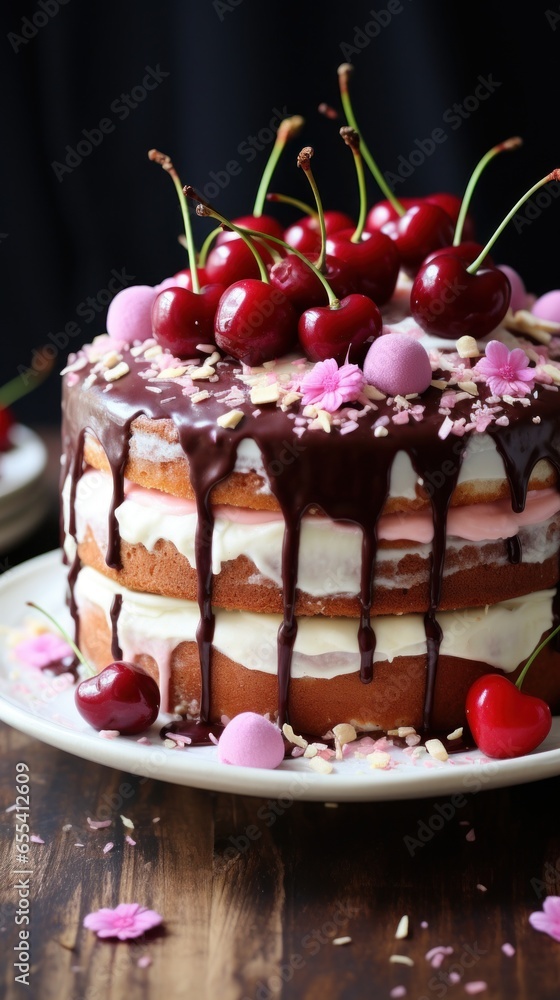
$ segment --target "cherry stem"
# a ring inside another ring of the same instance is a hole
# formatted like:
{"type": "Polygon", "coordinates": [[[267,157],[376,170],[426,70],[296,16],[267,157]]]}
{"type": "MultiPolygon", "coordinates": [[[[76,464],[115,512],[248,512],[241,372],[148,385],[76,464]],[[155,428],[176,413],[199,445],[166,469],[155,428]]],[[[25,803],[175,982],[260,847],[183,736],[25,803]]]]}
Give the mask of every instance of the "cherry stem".
{"type": "Polygon", "coordinates": [[[92,666],[88,663],[75,643],[59,623],[44,609],[34,602],[28,601],[26,605],[38,611],[42,614],[51,622],[62,637],[72,649],[75,655],[80,662],[87,670],[90,676],[94,676],[96,672],[92,666]]]}
{"type": "Polygon", "coordinates": [[[521,673],[515,683],[515,685],[520,691],[528,670],[535,659],[538,655],[546,646],[560,631],[560,623],[540,644],[533,652],[530,656],[521,673]]]}
{"type": "Polygon", "coordinates": [[[54,359],[47,359],[42,356],[41,349],[35,355],[32,364],[25,374],[18,375],[0,388],[0,410],[9,406],[35,389],[45,380],[52,370],[54,365],[54,359]],[[41,361],[44,366],[41,371],[35,367],[35,362],[41,361]],[[32,385],[27,384],[27,381],[32,375],[34,380],[32,385]]]}
{"type": "Polygon", "coordinates": [[[360,146],[360,137],[355,128],[348,126],[340,128],[340,134],[344,141],[352,150],[358,182],[359,192],[359,216],[356,228],[351,238],[351,243],[356,243],[360,242],[364,230],[367,214],[367,195],[365,177],[360,146]]]}
{"type": "Polygon", "coordinates": [[[311,159],[314,154],[313,147],[304,147],[299,154],[297,160],[297,165],[302,168],[311,187],[316,201],[317,213],[321,239],[321,250],[316,265],[317,269],[323,273],[325,270],[326,246],[326,229],[324,211],[319,191],[311,167],[311,159]]]}
{"type": "Polygon", "coordinates": [[[155,149],[151,149],[148,153],[148,158],[162,166],[164,170],[168,172],[172,179],[176,189],[179,198],[185,231],[188,257],[191,274],[192,287],[193,293],[200,294],[200,285],[197,268],[197,258],[188,208],[187,202],[183,192],[183,188],[179,177],[169,156],[160,152],[155,149]]]}
{"type": "Polygon", "coordinates": [[[199,255],[199,267],[203,268],[206,263],[209,251],[214,241],[223,230],[222,226],[218,226],[209,233],[202,245],[199,255]]]}
{"type": "Polygon", "coordinates": [[[542,187],[551,181],[560,181],[560,168],[556,168],[530,188],[517,202],[503,220],[493,235],[487,243],[477,258],[467,268],[467,272],[471,274],[475,274],[477,270],[492,247],[506,226],[516,213],[533,194],[542,187]]]}
{"type": "Polygon", "coordinates": [[[253,216],[258,217],[262,216],[267,193],[274,172],[281,155],[288,141],[298,135],[305,123],[304,119],[299,115],[295,115],[282,120],[278,128],[274,145],[264,170],[257,193],[253,209],[253,216]]]}
{"type": "MultiPolygon", "coordinates": [[[[267,235],[266,239],[287,249],[289,253],[296,256],[312,270],[323,286],[328,296],[329,307],[334,308],[338,308],[340,303],[327,280],[321,271],[302,253],[298,250],[279,238],[267,235]]],[[[247,229],[243,229],[249,236],[257,237],[261,234],[253,230],[247,229]]]]}
{"type": "Polygon", "coordinates": [[[516,149],[521,146],[523,140],[519,137],[513,137],[492,147],[480,160],[476,166],[470,178],[464,193],[457,221],[453,242],[453,246],[457,246],[461,242],[464,224],[474,190],[481,175],[487,165],[495,156],[504,151],[516,149]]]}
{"type": "MultiPolygon", "coordinates": [[[[253,254],[258,266],[261,280],[266,284],[270,284],[269,276],[261,256],[255,246],[253,240],[249,239],[246,234],[246,230],[239,227],[222,216],[213,208],[208,204],[204,204],[200,203],[196,191],[192,187],[187,185],[183,190],[186,196],[199,202],[196,209],[197,215],[204,217],[212,217],[219,221],[223,227],[236,233],[246,244],[253,254]]],[[[251,233],[262,239],[262,233],[256,233],[251,230],[251,233]]]]}
{"type": "MultiPolygon", "coordinates": [[[[406,210],[391,190],[365,142],[362,141],[361,147],[364,159],[376,182],[385,196],[399,216],[404,215],[406,210]]],[[[340,93],[344,111],[348,123],[355,131],[359,132],[357,122],[354,114],[349,91],[349,81],[354,69],[352,65],[347,62],[338,67],[338,74],[340,93]]]]}
{"type": "Polygon", "coordinates": [[[269,193],[267,196],[267,201],[283,203],[291,205],[297,208],[305,214],[313,218],[318,218],[316,210],[308,204],[294,197],[278,193],[269,193]]]}

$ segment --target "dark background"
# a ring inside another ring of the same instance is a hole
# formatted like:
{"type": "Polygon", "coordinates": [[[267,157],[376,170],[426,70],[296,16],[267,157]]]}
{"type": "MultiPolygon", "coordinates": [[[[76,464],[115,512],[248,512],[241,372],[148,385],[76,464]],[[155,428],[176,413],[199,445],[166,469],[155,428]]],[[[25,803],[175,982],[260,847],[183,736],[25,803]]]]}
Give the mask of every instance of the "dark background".
{"type": "MultiPolygon", "coordinates": [[[[249,211],[271,143],[263,143],[250,163],[246,142],[268,126],[276,113],[303,113],[308,123],[282,162],[272,187],[308,198],[307,186],[294,165],[298,148],[309,143],[315,147],[315,172],[327,206],[357,210],[352,161],[338,137],[336,124],[322,119],[315,110],[322,99],[337,105],[337,64],[348,59],[355,64],[353,91],[358,121],[383,171],[393,171],[439,127],[447,137],[396,189],[397,194],[421,194],[440,189],[461,193],[476,161],[494,143],[516,133],[524,136],[524,148],[490,164],[473,203],[480,238],[486,238],[523,191],[560,162],[557,85],[560,44],[560,4],[512,4],[403,0],[388,22],[387,2],[316,3],[303,0],[121,0],[115,3],[68,0],[54,13],[58,0],[5,4],[0,18],[2,122],[0,241],[3,325],[2,384],[30,362],[32,351],[55,339],[61,346],[54,365],[59,372],[68,350],[103,331],[112,269],[123,270],[138,283],[155,283],[185,265],[184,254],[176,239],[182,224],[173,185],[145,156],[153,145],[171,154],[182,177],[201,189],[218,177],[217,207],[231,216],[249,211]],[[104,117],[114,126],[78,165],[57,177],[54,169],[104,117]],[[126,116],[120,96],[141,85],[148,68],[168,74],[126,116]],[[460,121],[449,109],[473,96],[480,77],[493,80],[492,94],[460,121]],[[57,336],[70,323],[81,330],[71,339],[57,336]],[[232,177],[224,168],[233,159],[242,168],[232,177]],[[93,297],[98,313],[81,304],[93,297]]],[[[553,199],[529,224],[508,228],[493,255],[522,271],[529,289],[539,294],[559,284],[557,240],[560,222],[560,199],[553,199]]],[[[59,418],[59,380],[55,373],[38,390],[15,406],[20,420],[55,424],[59,418]]],[[[208,229],[207,220],[196,220],[199,243],[208,229]]],[[[369,186],[372,202],[379,197],[372,180],[369,186]]]]}

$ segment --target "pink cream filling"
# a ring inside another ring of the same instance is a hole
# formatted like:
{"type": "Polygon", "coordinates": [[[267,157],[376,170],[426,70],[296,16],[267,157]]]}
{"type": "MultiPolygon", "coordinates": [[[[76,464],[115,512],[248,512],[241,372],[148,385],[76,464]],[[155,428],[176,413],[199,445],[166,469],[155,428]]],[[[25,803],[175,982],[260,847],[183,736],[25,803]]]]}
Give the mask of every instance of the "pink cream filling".
{"type": "MultiPolygon", "coordinates": [[[[560,494],[555,488],[528,492],[525,510],[520,513],[513,513],[509,499],[450,508],[447,523],[447,535],[470,541],[496,540],[510,537],[516,534],[520,528],[545,522],[560,510],[560,494]]],[[[378,525],[378,536],[380,540],[393,541],[404,539],[421,544],[431,542],[433,535],[433,524],[431,510],[399,514],[382,515],[378,525]]],[[[162,513],[179,516],[196,513],[196,503],[190,500],[174,497],[157,490],[144,488],[127,481],[125,485],[125,496],[132,501],[147,507],[160,509],[162,513]]],[[[257,510],[218,504],[214,509],[215,516],[235,523],[251,525],[283,520],[280,512],[257,510]]]]}

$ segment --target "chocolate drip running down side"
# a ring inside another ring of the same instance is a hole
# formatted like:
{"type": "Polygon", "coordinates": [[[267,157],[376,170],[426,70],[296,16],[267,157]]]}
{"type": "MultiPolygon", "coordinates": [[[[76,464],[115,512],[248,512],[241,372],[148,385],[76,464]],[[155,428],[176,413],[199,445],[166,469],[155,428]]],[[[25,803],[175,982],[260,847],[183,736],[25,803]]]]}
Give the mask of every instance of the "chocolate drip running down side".
{"type": "MultiPolygon", "coordinates": [[[[130,439],[134,422],[140,418],[165,422],[167,436],[170,426],[186,457],[198,515],[195,547],[200,617],[197,633],[201,670],[201,721],[206,724],[211,714],[211,656],[214,627],[212,600],[212,489],[234,470],[239,446],[245,439],[254,440],[261,454],[271,491],[280,506],[285,524],[282,566],[284,613],[278,636],[278,716],[280,723],[288,718],[290,668],[298,628],[294,610],[297,593],[299,539],[302,516],[311,508],[319,508],[329,519],[358,525],[363,533],[360,595],[361,613],[356,643],[360,654],[360,675],[363,683],[374,681],[375,636],[369,618],[375,606],[375,567],[377,552],[377,525],[388,496],[391,471],[397,453],[406,452],[431,501],[434,531],[431,558],[429,606],[426,610],[427,676],[423,721],[425,731],[430,729],[441,630],[435,616],[440,602],[445,559],[447,514],[471,432],[441,437],[440,391],[431,386],[422,396],[424,414],[421,422],[389,423],[387,436],[374,437],[373,427],[380,417],[393,417],[392,402],[381,401],[360,417],[352,434],[306,429],[299,438],[294,434],[296,409],[291,414],[268,404],[256,411],[247,397],[236,405],[245,416],[234,430],[216,424],[228,405],[213,395],[196,405],[177,384],[167,382],[165,402],[146,389],[146,361],[121,350],[131,372],[108,388],[101,381],[82,387],[93,366],[87,363],[64,388],[64,419],[67,454],[65,465],[71,476],[69,532],[76,541],[74,506],[77,485],[83,470],[83,442],[87,430],[104,450],[113,480],[107,565],[120,566],[120,542],[115,512],[123,498],[130,439]]],[[[544,392],[530,404],[542,419],[535,425],[521,407],[508,407],[509,427],[488,427],[503,458],[511,490],[513,510],[523,510],[531,470],[539,459],[547,458],[558,472],[560,465],[560,426],[556,393],[544,392]]],[[[219,366],[219,381],[214,388],[224,397],[233,386],[238,391],[240,369],[229,361],[219,366]]],[[[457,400],[453,418],[470,420],[472,400],[457,400]]],[[[75,562],[69,574],[71,589],[80,565],[75,562]]],[[[560,619],[560,593],[555,601],[555,612],[560,619]]],[[[483,404],[487,389],[481,385],[480,399],[483,404]]],[[[72,592],[70,604],[76,611],[72,592]]]]}
{"type": "Polygon", "coordinates": [[[522,563],[522,545],[520,537],[517,534],[506,539],[506,548],[508,560],[511,564],[516,565],[522,563]]]}
{"type": "MultiPolygon", "coordinates": [[[[512,509],[517,512],[523,511],[525,507],[530,477],[533,470],[538,461],[547,460],[555,470],[557,478],[557,488],[560,488],[560,421],[557,413],[551,412],[541,415],[538,424],[531,421],[523,421],[523,412],[514,410],[507,428],[500,428],[500,434],[496,433],[497,429],[493,427],[489,428],[498,452],[503,459],[512,499],[512,509]]],[[[560,625],[560,572],[559,581],[553,601],[553,629],[560,625]]],[[[560,635],[556,635],[552,641],[554,648],[560,653],[560,635]]],[[[560,551],[558,557],[560,566],[560,551]]]]}
{"type": "Polygon", "coordinates": [[[110,612],[111,628],[111,654],[114,660],[122,660],[122,650],[119,644],[118,633],[118,623],[123,599],[122,594],[115,594],[111,604],[110,612]]]}

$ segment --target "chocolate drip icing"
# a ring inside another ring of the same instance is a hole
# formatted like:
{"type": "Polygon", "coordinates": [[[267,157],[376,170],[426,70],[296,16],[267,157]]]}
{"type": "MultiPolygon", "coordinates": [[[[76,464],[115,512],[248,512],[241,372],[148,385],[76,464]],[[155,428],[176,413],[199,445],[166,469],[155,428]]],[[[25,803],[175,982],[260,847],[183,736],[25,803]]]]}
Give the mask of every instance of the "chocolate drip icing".
{"type": "Polygon", "coordinates": [[[237,453],[237,439],[220,433],[220,428],[216,426],[209,437],[200,434],[197,428],[186,422],[179,422],[179,437],[182,448],[188,458],[191,484],[195,492],[198,519],[195,540],[195,553],[197,572],[197,592],[200,618],[196,634],[201,671],[200,720],[204,723],[209,722],[211,706],[211,668],[215,618],[212,605],[213,574],[212,569],[212,546],[214,519],[211,503],[211,489],[233,471],[237,453]]]}
{"type": "MultiPolygon", "coordinates": [[[[302,517],[313,508],[335,521],[357,524],[363,531],[360,595],[361,612],[357,638],[362,682],[374,681],[375,636],[370,617],[375,614],[375,567],[377,555],[377,523],[387,501],[392,464],[398,452],[406,452],[431,501],[434,530],[430,565],[429,602],[425,612],[427,663],[423,728],[430,730],[441,632],[436,615],[441,599],[445,558],[447,513],[471,431],[441,439],[440,391],[431,387],[422,395],[423,420],[393,424],[393,401],[376,402],[375,408],[360,417],[352,434],[306,429],[299,438],[295,433],[294,414],[266,404],[257,414],[247,397],[235,403],[245,416],[235,429],[221,428],[216,420],[228,408],[222,399],[232,387],[239,391],[238,369],[231,362],[219,367],[219,382],[210,389],[219,391],[221,398],[211,394],[203,403],[195,404],[172,382],[164,402],[147,388],[146,377],[147,362],[122,351],[131,372],[108,388],[101,380],[82,388],[93,366],[87,365],[74,377],[75,385],[65,384],[64,400],[66,456],[64,467],[71,476],[69,533],[76,539],[74,504],[77,485],[83,469],[83,447],[86,430],[98,441],[106,456],[113,482],[106,563],[112,568],[120,567],[120,542],[115,511],[124,498],[124,482],[132,427],[149,436],[151,421],[164,421],[166,440],[179,443],[189,463],[189,476],[196,501],[198,520],[195,545],[200,616],[197,637],[201,669],[201,717],[203,728],[211,719],[211,656],[215,622],[212,604],[212,540],[213,532],[212,489],[234,471],[239,446],[244,439],[254,440],[262,455],[271,489],[285,520],[282,572],[284,609],[278,636],[278,717],[281,722],[288,718],[291,663],[297,636],[296,607],[299,545],[302,517]],[[372,428],[381,415],[389,420],[387,436],[375,438],[372,428]]],[[[523,510],[531,471],[539,459],[547,458],[558,472],[560,465],[560,426],[556,393],[545,392],[531,402],[532,412],[540,414],[541,424],[535,424],[521,406],[508,408],[509,427],[487,427],[503,457],[515,512],[523,510]]],[[[453,419],[471,419],[472,400],[458,400],[453,411],[453,419]]],[[[69,573],[71,611],[78,621],[72,589],[80,564],[76,556],[69,573]]],[[[560,621],[560,593],[555,600],[555,613],[560,621]]],[[[481,385],[481,403],[489,392],[481,385]]]]}
{"type": "Polygon", "coordinates": [[[123,601],[122,594],[115,594],[110,609],[111,631],[111,654],[114,660],[122,660],[122,650],[119,643],[118,632],[118,623],[123,601]]]}
{"type": "Polygon", "coordinates": [[[517,565],[522,562],[522,546],[520,537],[517,534],[506,539],[506,549],[509,563],[517,565]]]}

